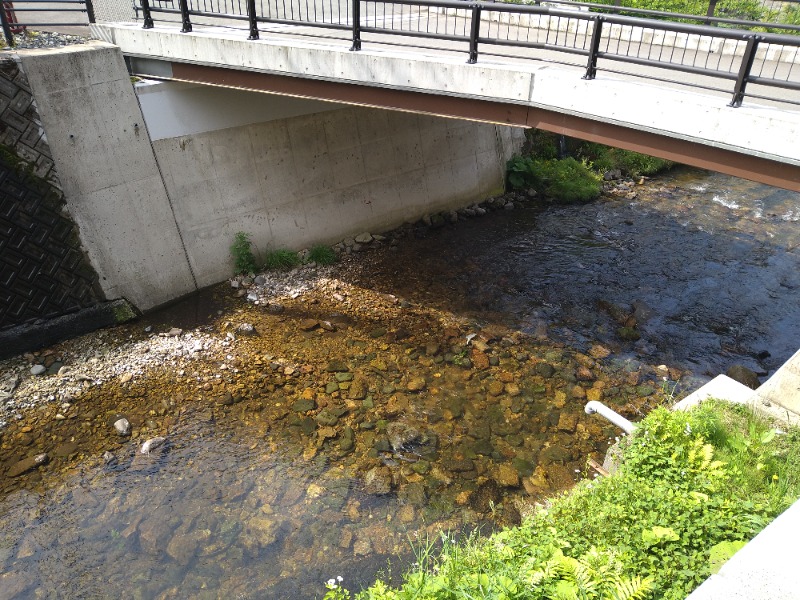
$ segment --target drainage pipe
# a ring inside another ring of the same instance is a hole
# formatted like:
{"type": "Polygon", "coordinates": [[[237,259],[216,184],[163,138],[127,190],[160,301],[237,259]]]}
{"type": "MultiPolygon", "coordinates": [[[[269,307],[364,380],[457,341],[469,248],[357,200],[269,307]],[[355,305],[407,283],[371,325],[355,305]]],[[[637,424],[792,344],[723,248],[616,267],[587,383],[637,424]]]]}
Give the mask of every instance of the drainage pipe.
{"type": "Polygon", "coordinates": [[[590,415],[596,413],[600,415],[624,431],[625,433],[629,434],[635,429],[636,425],[608,407],[597,401],[589,401],[585,407],[585,413],[590,415]]]}

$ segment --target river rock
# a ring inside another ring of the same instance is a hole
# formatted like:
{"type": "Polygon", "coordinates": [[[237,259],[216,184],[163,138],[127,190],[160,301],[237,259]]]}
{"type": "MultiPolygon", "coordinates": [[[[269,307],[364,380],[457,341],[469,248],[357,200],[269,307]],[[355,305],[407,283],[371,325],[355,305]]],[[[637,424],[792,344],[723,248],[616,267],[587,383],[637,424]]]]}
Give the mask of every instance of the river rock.
{"type": "Polygon", "coordinates": [[[449,459],[442,460],[442,467],[453,472],[466,472],[474,470],[475,466],[473,461],[468,458],[456,459],[458,458],[453,458],[449,459]]]}
{"type": "Polygon", "coordinates": [[[66,458],[77,452],[78,448],[78,444],[74,442],[66,442],[56,447],[54,451],[54,455],[60,458],[66,458]]]}
{"type": "Polygon", "coordinates": [[[130,434],[131,427],[130,423],[127,419],[123,417],[116,420],[113,425],[118,434],[122,436],[126,436],[130,434]]]}
{"type": "Polygon", "coordinates": [[[247,336],[253,336],[257,334],[255,327],[250,323],[241,323],[236,329],[236,333],[247,336]]]}
{"type": "Polygon", "coordinates": [[[395,416],[406,412],[409,407],[409,401],[407,396],[400,393],[391,395],[385,406],[387,416],[395,416]]]}
{"type": "Polygon", "coordinates": [[[496,466],[491,472],[491,477],[500,487],[518,487],[520,483],[519,475],[514,467],[508,464],[504,463],[496,466]]]}
{"type": "Polygon", "coordinates": [[[144,442],[140,448],[140,454],[144,455],[148,455],[154,450],[159,447],[163,445],[167,438],[158,436],[149,439],[144,442]]]}
{"type": "Polygon", "coordinates": [[[418,429],[403,423],[397,422],[393,422],[387,425],[386,433],[392,449],[396,452],[404,450],[406,446],[409,446],[421,438],[422,434],[418,429]]]}
{"type": "Polygon", "coordinates": [[[494,380],[489,383],[488,390],[489,394],[493,396],[498,396],[502,394],[504,390],[504,384],[500,381],[494,380]]]}
{"type": "Polygon", "coordinates": [[[423,390],[428,386],[424,378],[420,376],[417,376],[410,379],[407,385],[407,389],[412,392],[418,392],[423,390]]]}
{"type": "Polygon", "coordinates": [[[153,555],[158,555],[164,550],[170,538],[172,532],[172,528],[168,521],[161,516],[154,515],[142,521],[139,525],[138,529],[140,546],[147,553],[153,555]]]}
{"type": "Polygon", "coordinates": [[[315,419],[318,424],[322,426],[328,426],[328,427],[336,425],[338,421],[338,417],[327,409],[323,409],[320,413],[315,416],[315,419]]]}
{"type": "Polygon", "coordinates": [[[632,327],[624,326],[617,329],[617,334],[622,340],[627,341],[638,341],[641,336],[638,330],[632,327]]]}
{"type": "Polygon", "coordinates": [[[210,530],[197,530],[190,533],[178,533],[174,535],[167,545],[166,550],[167,554],[175,560],[179,565],[186,566],[195,557],[198,552],[200,543],[206,541],[210,538],[210,530]]]}
{"type": "Polygon", "coordinates": [[[760,382],[757,374],[747,367],[740,365],[735,365],[726,370],[726,375],[732,379],[754,390],[760,386],[760,382]]]}
{"type": "Polygon", "coordinates": [[[329,362],[326,368],[326,372],[332,373],[341,372],[349,372],[350,370],[346,363],[340,360],[334,360],[329,362]]]}
{"type": "Polygon", "coordinates": [[[304,413],[316,409],[316,404],[315,400],[308,398],[301,398],[292,404],[292,408],[295,412],[304,413]]]}
{"type": "Polygon", "coordinates": [[[570,432],[574,432],[577,426],[578,416],[573,413],[569,413],[563,412],[559,414],[559,419],[557,427],[561,431],[570,432]]]}
{"type": "Polygon", "coordinates": [[[468,500],[470,508],[479,513],[486,513],[490,511],[494,505],[498,504],[502,500],[502,495],[497,483],[492,478],[484,483],[473,493],[469,495],[468,500]]]}
{"type": "Polygon", "coordinates": [[[49,458],[46,452],[32,457],[26,458],[12,465],[7,472],[7,477],[16,477],[26,473],[48,462],[49,458]]]}
{"type": "Polygon", "coordinates": [[[365,232],[358,235],[354,238],[354,242],[360,244],[367,244],[373,242],[373,236],[369,233],[365,232]]]}
{"type": "Polygon", "coordinates": [[[303,331],[310,331],[314,329],[319,326],[319,321],[314,319],[304,319],[299,322],[298,327],[303,331]]]}
{"type": "Polygon", "coordinates": [[[385,467],[373,467],[364,475],[364,489],[366,493],[374,495],[385,495],[391,493],[392,489],[392,478],[391,471],[385,467]]]}

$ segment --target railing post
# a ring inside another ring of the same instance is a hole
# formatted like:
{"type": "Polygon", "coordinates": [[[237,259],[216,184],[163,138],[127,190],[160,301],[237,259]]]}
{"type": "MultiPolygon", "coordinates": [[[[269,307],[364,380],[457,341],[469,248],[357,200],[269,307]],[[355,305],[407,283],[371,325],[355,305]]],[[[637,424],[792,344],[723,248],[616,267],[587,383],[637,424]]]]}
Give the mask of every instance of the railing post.
{"type": "Polygon", "coordinates": [[[153,28],[154,25],[149,4],[149,0],[141,0],[141,3],[143,15],[143,28],[146,29],[153,28]]]}
{"type": "Polygon", "coordinates": [[[352,0],[352,36],[353,42],[350,51],[357,51],[361,50],[361,39],[360,35],[361,31],[360,24],[360,0],[352,0]]]}
{"type": "Polygon", "coordinates": [[[93,4],[92,0],[85,0],[86,9],[87,9],[88,22],[92,24],[96,22],[93,4]]]}
{"type": "Polygon", "coordinates": [[[247,9],[249,21],[250,30],[248,40],[255,40],[259,39],[259,34],[257,20],[255,0],[248,0],[247,5],[247,9]]]}
{"type": "MultiPolygon", "coordinates": [[[[718,0],[709,0],[709,3],[706,16],[707,18],[714,17],[715,13],[716,5],[718,0]]],[[[705,23],[707,25],[711,24],[709,20],[706,20],[705,23]]],[[[716,21],[715,23],[712,25],[716,25],[716,21]]]]}
{"type": "Polygon", "coordinates": [[[583,79],[590,80],[595,78],[597,70],[597,60],[602,34],[602,30],[604,19],[599,16],[594,18],[594,26],[591,40],[589,60],[588,59],[587,69],[583,79]]]}
{"type": "Polygon", "coordinates": [[[468,63],[473,64],[477,62],[478,52],[478,41],[480,30],[480,21],[482,9],[479,4],[472,4],[472,16],[471,29],[469,43],[469,56],[468,63]]]}
{"type": "Polygon", "coordinates": [[[9,25],[7,13],[7,6],[5,0],[0,3],[0,22],[2,26],[3,33],[6,42],[9,48],[14,47],[14,38],[9,25]]]}
{"type": "Polygon", "coordinates": [[[760,36],[748,36],[748,42],[743,55],[734,90],[733,98],[729,106],[732,107],[740,107],[744,98],[746,86],[748,82],[758,45],[761,39],[760,36]]]}
{"type": "Polygon", "coordinates": [[[181,32],[183,33],[192,32],[192,25],[190,19],[188,4],[188,0],[179,0],[179,4],[182,18],[182,27],[181,32]]]}

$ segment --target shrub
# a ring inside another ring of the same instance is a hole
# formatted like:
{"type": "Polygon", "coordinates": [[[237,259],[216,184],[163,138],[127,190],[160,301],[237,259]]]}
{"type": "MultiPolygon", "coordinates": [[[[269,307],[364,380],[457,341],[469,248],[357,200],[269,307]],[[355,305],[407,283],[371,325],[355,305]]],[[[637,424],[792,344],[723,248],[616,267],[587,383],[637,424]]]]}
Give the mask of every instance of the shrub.
{"type": "MultiPolygon", "coordinates": [[[[573,491],[550,500],[548,508],[540,508],[519,527],[507,528],[485,539],[474,535],[458,543],[443,535],[441,549],[437,554],[429,542],[418,551],[418,566],[405,574],[400,588],[391,588],[381,581],[356,595],[360,600],[493,598],[542,600],[556,598],[606,599],[611,598],[681,600],[786,507],[800,494],[800,451],[796,429],[780,436],[770,425],[739,409],[708,403],[690,412],[673,412],[658,407],[642,421],[622,449],[623,463],[615,476],[580,483],[573,491]],[[775,457],[771,467],[764,461],[775,457]]],[[[339,587],[337,597],[330,593],[326,598],[339,600],[350,597],[339,587]]]]}
{"type": "Polygon", "coordinates": [[[329,265],[335,263],[337,259],[337,256],[333,249],[328,246],[322,245],[315,245],[309,250],[306,258],[307,262],[313,262],[322,265],[329,265]]]}
{"type": "Polygon", "coordinates": [[[248,233],[242,232],[235,233],[234,241],[230,249],[234,259],[234,264],[235,274],[254,274],[256,270],[256,260],[251,248],[251,241],[248,233]]]}
{"type": "Polygon", "coordinates": [[[301,262],[299,255],[297,253],[287,249],[278,249],[273,251],[268,252],[265,258],[264,269],[269,270],[288,270],[300,264],[301,262]]]}
{"type": "Polygon", "coordinates": [[[674,162],[631,151],[611,147],[600,144],[585,142],[578,148],[578,155],[585,160],[591,162],[594,169],[601,173],[608,171],[619,170],[625,175],[630,177],[649,176],[674,167],[674,162]]]}
{"type": "Polygon", "coordinates": [[[515,188],[532,187],[539,193],[550,199],[565,203],[586,202],[597,198],[602,190],[600,178],[589,169],[587,165],[571,157],[560,160],[554,159],[539,159],[518,156],[511,159],[508,164],[508,183],[515,188]]]}

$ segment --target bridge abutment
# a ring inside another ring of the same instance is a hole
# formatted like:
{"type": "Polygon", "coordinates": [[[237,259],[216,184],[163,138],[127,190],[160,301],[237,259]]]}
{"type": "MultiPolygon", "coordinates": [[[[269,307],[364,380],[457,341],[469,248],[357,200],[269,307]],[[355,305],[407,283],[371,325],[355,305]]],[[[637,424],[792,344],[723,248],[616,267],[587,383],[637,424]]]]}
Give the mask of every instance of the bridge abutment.
{"type": "Polygon", "coordinates": [[[277,248],[299,249],[318,243],[330,243],[363,231],[380,232],[433,212],[462,207],[503,190],[506,162],[522,141],[522,130],[483,123],[309,100],[247,91],[174,83],[132,85],[119,49],[103,42],[54,50],[20,52],[62,180],[68,210],[79,227],[81,239],[107,298],[125,297],[143,311],[229,277],[233,268],[229,248],[237,231],[249,233],[258,253],[277,248]]]}

